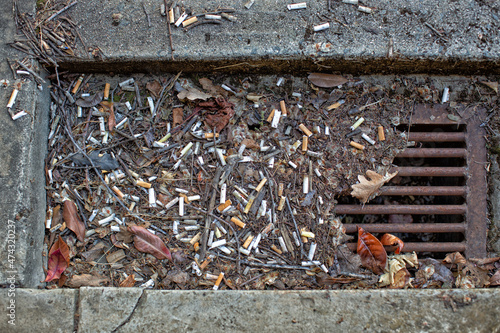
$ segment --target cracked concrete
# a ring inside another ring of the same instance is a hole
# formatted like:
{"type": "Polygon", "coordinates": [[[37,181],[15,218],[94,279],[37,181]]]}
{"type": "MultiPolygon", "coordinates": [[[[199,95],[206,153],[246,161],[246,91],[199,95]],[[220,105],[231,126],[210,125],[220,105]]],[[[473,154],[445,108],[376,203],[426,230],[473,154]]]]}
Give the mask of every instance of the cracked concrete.
{"type": "MultiPolygon", "coordinates": [[[[495,309],[500,308],[500,289],[456,290],[360,290],[320,291],[185,291],[178,290],[163,291],[134,288],[94,288],[84,287],[77,290],[61,289],[55,290],[16,289],[16,326],[9,325],[5,319],[0,322],[0,332],[75,332],[134,332],[259,332],[328,332],[332,331],[409,332],[499,332],[500,326],[495,309]],[[73,320],[77,313],[77,325],[73,320]]],[[[2,289],[0,293],[0,306],[5,309],[9,303],[8,289],[2,289]]]]}

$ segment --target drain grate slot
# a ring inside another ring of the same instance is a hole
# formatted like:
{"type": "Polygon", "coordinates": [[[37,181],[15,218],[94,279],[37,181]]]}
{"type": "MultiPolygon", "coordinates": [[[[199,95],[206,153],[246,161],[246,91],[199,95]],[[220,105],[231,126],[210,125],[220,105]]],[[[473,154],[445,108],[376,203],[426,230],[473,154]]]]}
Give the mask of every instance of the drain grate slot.
{"type": "MultiPolygon", "coordinates": [[[[465,252],[467,257],[482,257],[486,255],[487,210],[486,201],[487,192],[486,179],[486,149],[484,137],[485,133],[479,122],[484,111],[476,110],[458,123],[448,119],[448,111],[444,105],[431,106],[419,105],[415,110],[408,136],[408,141],[415,142],[414,148],[408,148],[399,154],[393,163],[397,166],[399,180],[399,184],[390,183],[382,187],[376,200],[365,205],[345,203],[335,206],[336,214],[349,216],[355,223],[345,225],[347,233],[355,234],[357,225],[372,233],[396,233],[402,235],[405,242],[404,252],[465,252]],[[410,223],[390,223],[392,216],[394,221],[411,219],[410,223]],[[365,217],[371,217],[377,223],[364,223],[365,217]]],[[[349,247],[355,251],[356,243],[351,243],[349,247]]]]}

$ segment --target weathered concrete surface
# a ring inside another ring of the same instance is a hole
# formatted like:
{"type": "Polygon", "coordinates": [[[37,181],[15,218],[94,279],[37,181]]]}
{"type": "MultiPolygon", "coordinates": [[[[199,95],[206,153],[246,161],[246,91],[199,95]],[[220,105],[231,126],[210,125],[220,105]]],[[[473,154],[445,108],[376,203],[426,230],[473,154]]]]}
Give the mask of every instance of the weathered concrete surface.
{"type": "MultiPolygon", "coordinates": [[[[487,248],[491,251],[500,254],[500,167],[498,162],[499,156],[496,154],[491,154],[491,165],[489,181],[489,186],[490,190],[489,194],[490,210],[490,218],[491,224],[489,228],[487,248]]],[[[500,136],[492,139],[492,146],[498,149],[500,141],[500,136]]]]}
{"type": "Polygon", "coordinates": [[[159,291],[145,290],[142,295],[140,289],[96,288],[81,288],[79,332],[222,332],[327,332],[338,331],[361,332],[365,331],[376,332],[499,332],[498,310],[500,306],[500,289],[480,290],[410,290],[282,291],[267,292],[263,291],[159,291]]]}
{"type": "MultiPolygon", "coordinates": [[[[49,96],[47,87],[40,93],[33,81],[22,84],[14,108],[18,111],[25,110],[29,115],[14,121],[10,117],[6,107],[15,82],[6,59],[15,60],[24,57],[5,44],[13,41],[16,33],[12,0],[0,0],[0,6],[4,9],[0,14],[0,72],[0,79],[9,79],[9,84],[6,88],[0,87],[0,225],[0,285],[7,284],[10,277],[15,274],[15,285],[26,287],[36,287],[44,278],[42,263],[42,248],[45,212],[44,167],[44,157],[46,153],[46,141],[48,125],[48,110],[49,96]]],[[[17,1],[20,12],[34,12],[34,1],[17,1]]]]}
{"type": "Polygon", "coordinates": [[[0,307],[1,309],[0,332],[40,332],[67,333],[74,332],[74,315],[76,311],[78,290],[61,289],[53,290],[15,289],[15,296],[10,296],[11,291],[7,289],[0,289],[0,307]],[[15,308],[12,308],[11,300],[14,300],[15,308]],[[13,318],[15,325],[9,323],[13,318]],[[8,317],[14,313],[15,317],[8,317]]]}
{"type": "Polygon", "coordinates": [[[107,58],[102,62],[90,61],[84,51],[79,58],[66,60],[61,66],[79,71],[110,72],[160,71],[165,70],[202,71],[223,70],[265,72],[271,70],[293,72],[314,70],[373,73],[446,73],[469,74],[487,70],[491,73],[500,73],[499,59],[500,49],[500,2],[495,0],[474,1],[470,0],[366,0],[363,5],[374,8],[373,14],[360,13],[355,6],[332,0],[332,10],[328,11],[328,1],[308,1],[306,10],[288,11],[286,5],[292,1],[257,0],[249,10],[243,8],[246,1],[236,2],[229,0],[195,0],[184,3],[184,7],[196,14],[214,10],[219,7],[231,7],[235,9],[236,22],[224,21],[222,25],[201,25],[185,33],[182,28],[172,27],[175,61],[171,57],[166,17],[160,15],[160,1],[144,0],[151,23],[149,27],[141,2],[113,0],[104,2],[96,0],[81,0],[69,12],[79,27],[88,47],[99,47],[107,58]],[[331,26],[327,31],[313,33],[312,27],[326,21],[318,15],[326,15],[331,26]],[[388,48],[391,38],[394,44],[394,57],[388,58],[388,48]],[[117,26],[113,24],[112,14],[123,15],[117,26]]]}

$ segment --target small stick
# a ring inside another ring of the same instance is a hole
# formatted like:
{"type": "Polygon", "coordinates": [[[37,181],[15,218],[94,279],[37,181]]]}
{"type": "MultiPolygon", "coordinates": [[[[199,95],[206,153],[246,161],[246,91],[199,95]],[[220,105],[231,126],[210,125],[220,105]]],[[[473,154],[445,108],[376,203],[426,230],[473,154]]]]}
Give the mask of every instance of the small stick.
{"type": "Polygon", "coordinates": [[[286,199],[286,203],[293,222],[299,239],[300,245],[301,254],[303,257],[307,257],[304,250],[302,240],[300,236],[300,232],[297,225],[296,221],[293,215],[293,212],[290,205],[288,197],[286,199]]]}
{"type": "Polygon", "coordinates": [[[142,6],[145,14],[147,18],[148,23],[148,27],[151,27],[151,23],[149,14],[147,12],[146,7],[144,3],[145,2],[142,2],[142,6]]]}
{"type": "Polygon", "coordinates": [[[77,1],[75,1],[71,3],[52,15],[46,20],[47,22],[50,21],[57,16],[68,9],[77,4],[77,1]]]}

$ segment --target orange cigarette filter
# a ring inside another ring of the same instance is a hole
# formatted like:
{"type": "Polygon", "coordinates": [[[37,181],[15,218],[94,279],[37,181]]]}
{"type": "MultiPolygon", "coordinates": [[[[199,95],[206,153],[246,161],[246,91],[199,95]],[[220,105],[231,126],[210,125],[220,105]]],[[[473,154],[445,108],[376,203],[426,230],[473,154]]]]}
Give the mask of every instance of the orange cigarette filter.
{"type": "Polygon", "coordinates": [[[383,126],[378,126],[378,135],[379,141],[385,141],[385,137],[384,128],[383,126]]]}
{"type": "Polygon", "coordinates": [[[74,94],[77,92],[83,81],[83,76],[84,75],[80,76],[72,90],[71,93],[74,94]]]}
{"type": "Polygon", "coordinates": [[[243,228],[247,225],[245,223],[240,220],[236,217],[232,217],[231,220],[234,223],[241,228],[243,228]]]}
{"type": "Polygon", "coordinates": [[[272,122],[273,116],[274,118],[275,109],[273,109],[267,119],[267,122],[272,122]]]}
{"type": "Polygon", "coordinates": [[[224,276],[224,274],[225,273],[221,272],[218,277],[213,288],[215,290],[217,290],[219,288],[220,284],[221,283],[224,276]]]}
{"type": "Polygon", "coordinates": [[[351,141],[350,144],[351,146],[361,150],[364,150],[365,146],[360,144],[353,141],[351,141]]]}
{"type": "Polygon", "coordinates": [[[136,182],[136,185],[141,187],[149,189],[150,187],[151,189],[151,184],[140,180],[136,182]]]}
{"type": "Polygon", "coordinates": [[[307,152],[308,146],[308,136],[304,135],[303,137],[302,146],[302,150],[303,152],[307,152]]]}
{"type": "Polygon", "coordinates": [[[108,100],[109,97],[110,85],[111,84],[107,83],[106,82],[104,90],[103,97],[106,100],[108,100]]]}
{"type": "Polygon", "coordinates": [[[287,111],[285,103],[285,101],[283,100],[280,101],[280,106],[282,114],[282,116],[287,116],[287,111]]]}
{"type": "Polygon", "coordinates": [[[299,127],[304,133],[306,135],[309,137],[313,134],[304,124],[300,124],[299,127]]]}

